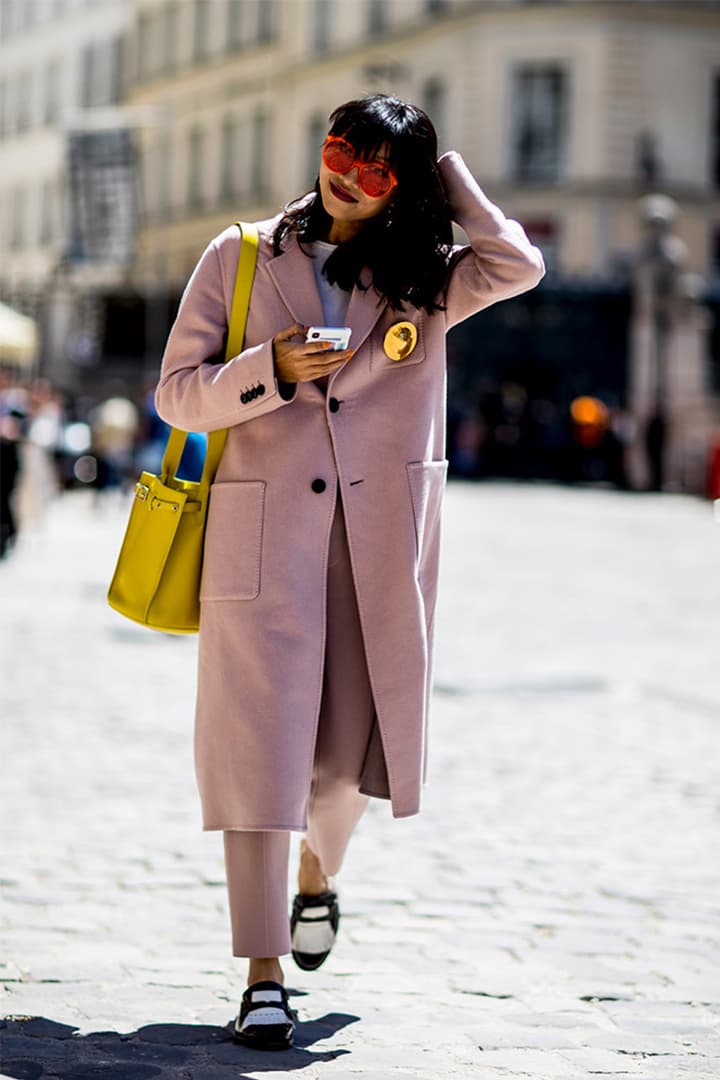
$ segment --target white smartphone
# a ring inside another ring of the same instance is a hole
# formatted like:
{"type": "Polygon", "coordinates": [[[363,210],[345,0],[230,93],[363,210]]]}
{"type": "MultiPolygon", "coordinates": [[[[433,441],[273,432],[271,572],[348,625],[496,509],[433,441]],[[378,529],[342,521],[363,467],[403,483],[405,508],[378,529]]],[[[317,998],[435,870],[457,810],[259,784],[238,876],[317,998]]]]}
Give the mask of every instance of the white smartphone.
{"type": "Polygon", "coordinates": [[[310,326],[307,332],[306,343],[312,343],[329,342],[334,351],[341,351],[348,348],[351,335],[351,327],[340,327],[310,326]]]}

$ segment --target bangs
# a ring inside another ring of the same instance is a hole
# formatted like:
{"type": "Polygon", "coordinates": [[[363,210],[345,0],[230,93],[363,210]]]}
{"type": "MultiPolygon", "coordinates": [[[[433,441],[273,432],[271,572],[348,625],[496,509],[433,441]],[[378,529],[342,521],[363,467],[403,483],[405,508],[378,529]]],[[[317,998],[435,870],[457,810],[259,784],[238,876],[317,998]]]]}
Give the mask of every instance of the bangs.
{"type": "Polygon", "coordinates": [[[339,123],[330,128],[330,134],[344,138],[351,144],[360,158],[371,160],[378,157],[385,151],[388,155],[388,163],[395,169],[403,155],[398,139],[394,137],[383,127],[378,124],[366,123],[357,120],[350,123],[339,123]]]}
{"type": "Polygon", "coordinates": [[[437,141],[426,137],[430,134],[418,120],[420,116],[427,119],[421,111],[389,96],[379,95],[369,99],[349,102],[335,110],[330,117],[330,134],[344,138],[353,146],[361,158],[374,159],[387,147],[389,165],[396,171],[407,161],[412,161],[428,150],[427,142],[437,141]]]}

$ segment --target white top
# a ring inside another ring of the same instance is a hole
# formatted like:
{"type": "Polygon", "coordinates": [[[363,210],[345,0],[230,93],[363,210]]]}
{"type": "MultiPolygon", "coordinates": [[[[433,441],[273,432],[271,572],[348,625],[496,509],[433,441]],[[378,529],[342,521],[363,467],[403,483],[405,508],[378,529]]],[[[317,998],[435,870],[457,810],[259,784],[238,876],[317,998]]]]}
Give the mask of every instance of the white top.
{"type": "Polygon", "coordinates": [[[328,258],[335,251],[337,246],[323,241],[314,241],[310,246],[310,250],[313,256],[313,267],[324,313],[325,325],[333,327],[339,327],[344,326],[350,298],[350,292],[341,288],[338,284],[331,284],[322,272],[328,258]]]}

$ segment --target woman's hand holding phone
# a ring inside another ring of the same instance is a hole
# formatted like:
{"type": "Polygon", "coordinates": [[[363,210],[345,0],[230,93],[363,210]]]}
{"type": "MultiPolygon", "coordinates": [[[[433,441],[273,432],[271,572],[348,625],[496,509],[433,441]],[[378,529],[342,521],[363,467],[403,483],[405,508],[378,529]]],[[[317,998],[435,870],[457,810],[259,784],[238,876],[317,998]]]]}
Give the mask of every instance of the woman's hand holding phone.
{"type": "Polygon", "coordinates": [[[280,332],[273,339],[273,352],[278,378],[284,382],[293,383],[310,381],[332,373],[351,357],[354,350],[350,349],[335,351],[328,342],[294,342],[289,339],[297,337],[305,338],[308,327],[296,324],[280,332]]]}

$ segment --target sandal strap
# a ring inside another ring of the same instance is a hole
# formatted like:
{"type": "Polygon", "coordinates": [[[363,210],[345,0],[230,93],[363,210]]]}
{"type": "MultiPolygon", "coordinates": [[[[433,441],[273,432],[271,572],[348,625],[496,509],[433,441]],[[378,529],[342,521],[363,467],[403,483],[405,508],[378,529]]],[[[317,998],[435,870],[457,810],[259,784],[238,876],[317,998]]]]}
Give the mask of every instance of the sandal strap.
{"type": "Polygon", "coordinates": [[[299,917],[304,911],[319,908],[326,908],[330,912],[334,912],[338,910],[338,901],[337,894],[331,891],[327,891],[317,895],[296,894],[293,903],[293,912],[299,917]]]}
{"type": "Polygon", "coordinates": [[[265,980],[249,985],[242,994],[242,1005],[244,1012],[248,1013],[261,1008],[271,1007],[282,1008],[284,1012],[289,1012],[289,1006],[287,992],[283,985],[269,980],[265,980]]]}
{"type": "Polygon", "coordinates": [[[304,907],[310,907],[337,904],[337,893],[331,890],[327,890],[321,893],[309,895],[309,894],[296,893],[295,899],[295,903],[301,902],[304,907]]]}

